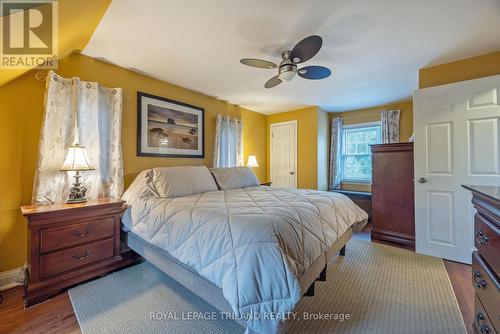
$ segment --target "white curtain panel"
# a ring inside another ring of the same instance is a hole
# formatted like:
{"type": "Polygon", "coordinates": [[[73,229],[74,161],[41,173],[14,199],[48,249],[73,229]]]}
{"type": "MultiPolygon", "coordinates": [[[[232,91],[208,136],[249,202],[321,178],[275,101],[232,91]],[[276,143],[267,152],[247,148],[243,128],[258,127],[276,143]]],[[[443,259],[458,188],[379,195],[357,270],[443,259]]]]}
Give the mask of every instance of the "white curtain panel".
{"type": "Polygon", "coordinates": [[[216,122],[216,130],[214,156],[214,167],[234,167],[243,165],[242,121],[226,116],[218,115],[216,122]]]}
{"type": "Polygon", "coordinates": [[[381,117],[382,139],[382,143],[399,143],[400,111],[398,110],[387,110],[381,112],[381,117]]]}
{"type": "Polygon", "coordinates": [[[68,195],[70,186],[74,181],[74,172],[65,172],[59,170],[65,159],[69,146],[77,142],[86,148],[90,164],[96,170],[80,172],[83,185],[88,189],[86,197],[92,199],[107,197],[119,198],[123,191],[123,165],[121,141],[122,106],[122,88],[106,88],[95,82],[85,82],[76,77],[69,79],[64,78],[50,71],[47,76],[45,95],[45,113],[42,125],[39,149],[38,163],[35,176],[32,203],[64,202],[68,195]]]}
{"type": "Polygon", "coordinates": [[[332,119],[331,124],[330,156],[329,173],[329,190],[340,189],[341,185],[342,148],[343,134],[342,128],[343,124],[341,118],[337,117],[332,119]]]}

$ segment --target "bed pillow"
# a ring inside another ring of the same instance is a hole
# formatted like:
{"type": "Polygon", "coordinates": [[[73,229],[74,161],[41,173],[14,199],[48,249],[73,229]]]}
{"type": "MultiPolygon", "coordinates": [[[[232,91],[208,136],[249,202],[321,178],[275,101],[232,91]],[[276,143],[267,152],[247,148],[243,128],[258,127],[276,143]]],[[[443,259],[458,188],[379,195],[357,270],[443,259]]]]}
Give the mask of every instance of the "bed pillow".
{"type": "Polygon", "coordinates": [[[227,168],[214,168],[210,169],[215,179],[221,190],[226,190],[249,187],[252,186],[259,186],[260,184],[252,169],[248,167],[231,167],[227,168]]]}
{"type": "Polygon", "coordinates": [[[152,189],[149,189],[148,183],[151,178],[152,174],[152,169],[141,171],[130,185],[123,194],[121,198],[127,202],[131,201],[135,197],[150,193],[152,189]]]}
{"type": "Polygon", "coordinates": [[[152,171],[153,175],[149,187],[157,197],[166,197],[171,198],[218,190],[217,186],[208,168],[204,166],[184,166],[182,167],[174,167],[154,168],[152,171]]]}

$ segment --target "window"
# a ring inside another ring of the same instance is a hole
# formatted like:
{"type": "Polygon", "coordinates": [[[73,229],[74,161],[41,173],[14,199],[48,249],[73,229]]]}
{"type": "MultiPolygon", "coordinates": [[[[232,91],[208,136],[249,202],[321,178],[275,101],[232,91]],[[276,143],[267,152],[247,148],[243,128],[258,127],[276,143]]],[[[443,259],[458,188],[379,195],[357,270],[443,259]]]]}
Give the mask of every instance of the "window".
{"type": "Polygon", "coordinates": [[[372,174],[371,150],[370,145],[375,144],[379,144],[381,141],[381,127],[379,122],[368,123],[353,125],[348,125],[343,127],[342,167],[342,181],[349,182],[360,182],[367,183],[371,182],[372,174]]]}

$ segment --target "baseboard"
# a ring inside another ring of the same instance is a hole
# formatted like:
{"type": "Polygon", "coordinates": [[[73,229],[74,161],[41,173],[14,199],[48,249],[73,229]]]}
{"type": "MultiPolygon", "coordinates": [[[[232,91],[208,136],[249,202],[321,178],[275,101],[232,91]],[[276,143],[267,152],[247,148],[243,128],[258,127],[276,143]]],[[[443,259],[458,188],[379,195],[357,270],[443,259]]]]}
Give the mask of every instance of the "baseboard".
{"type": "Polygon", "coordinates": [[[14,269],[2,272],[0,272],[0,291],[6,290],[14,287],[22,285],[23,277],[24,276],[23,271],[24,271],[23,267],[19,267],[14,269]]]}
{"type": "Polygon", "coordinates": [[[409,248],[415,250],[415,236],[386,230],[379,230],[374,227],[371,233],[371,237],[372,241],[378,241],[398,244],[409,248]]]}

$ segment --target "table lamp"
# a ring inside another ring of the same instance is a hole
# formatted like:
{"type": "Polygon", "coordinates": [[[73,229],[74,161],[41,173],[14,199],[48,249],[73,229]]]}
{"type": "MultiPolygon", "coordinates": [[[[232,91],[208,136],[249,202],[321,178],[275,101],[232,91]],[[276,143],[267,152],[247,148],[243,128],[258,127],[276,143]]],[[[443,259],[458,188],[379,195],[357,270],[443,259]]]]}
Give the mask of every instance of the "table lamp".
{"type": "Polygon", "coordinates": [[[251,155],[248,157],[247,166],[251,168],[259,167],[259,166],[256,159],[255,155],[251,155]]]}
{"type": "Polygon", "coordinates": [[[85,147],[80,145],[77,143],[69,147],[67,156],[60,170],[63,171],[75,171],[75,182],[70,189],[68,198],[66,203],[82,203],[87,202],[85,195],[87,190],[88,189],[81,185],[80,180],[80,171],[95,170],[89,163],[86,153],[85,147]]]}

